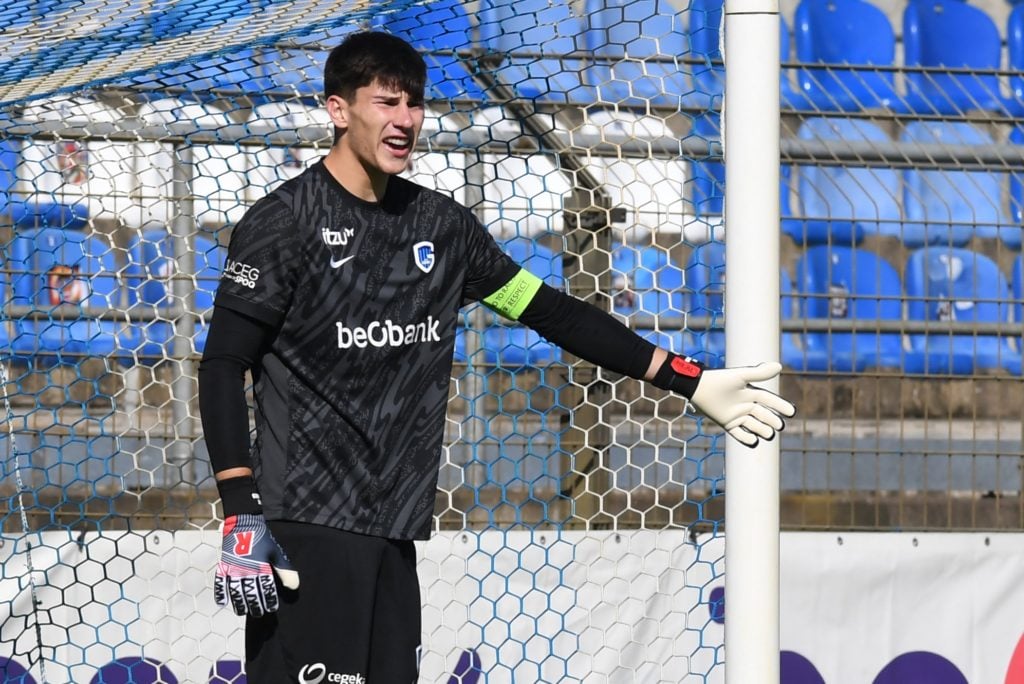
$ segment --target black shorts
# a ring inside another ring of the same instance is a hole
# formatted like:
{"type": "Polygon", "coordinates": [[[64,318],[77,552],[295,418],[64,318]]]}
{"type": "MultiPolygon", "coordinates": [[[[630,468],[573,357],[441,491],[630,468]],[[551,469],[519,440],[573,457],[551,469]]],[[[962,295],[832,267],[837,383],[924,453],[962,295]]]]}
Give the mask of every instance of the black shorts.
{"type": "Polygon", "coordinates": [[[314,682],[352,684],[413,684],[417,681],[421,639],[421,609],[414,542],[389,540],[310,524],[270,521],[271,531],[300,574],[300,588],[292,592],[277,585],[282,597],[278,612],[259,618],[246,619],[246,669],[248,684],[281,684],[285,682],[314,682]]]}

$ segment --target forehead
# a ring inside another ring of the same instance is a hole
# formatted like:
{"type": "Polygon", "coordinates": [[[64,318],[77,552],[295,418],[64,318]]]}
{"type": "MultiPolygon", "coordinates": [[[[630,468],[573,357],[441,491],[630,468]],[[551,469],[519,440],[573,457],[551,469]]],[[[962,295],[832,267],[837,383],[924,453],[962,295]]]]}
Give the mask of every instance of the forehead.
{"type": "Polygon", "coordinates": [[[357,89],[356,95],[357,99],[361,96],[371,98],[373,97],[406,99],[410,100],[423,99],[414,97],[404,90],[396,86],[387,85],[376,78],[374,81],[367,85],[357,89]]]}

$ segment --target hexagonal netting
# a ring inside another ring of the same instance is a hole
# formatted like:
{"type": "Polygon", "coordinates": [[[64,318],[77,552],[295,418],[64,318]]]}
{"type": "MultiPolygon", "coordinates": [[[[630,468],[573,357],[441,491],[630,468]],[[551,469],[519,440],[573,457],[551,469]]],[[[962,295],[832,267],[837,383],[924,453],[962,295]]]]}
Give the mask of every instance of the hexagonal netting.
{"type": "MultiPolygon", "coordinates": [[[[646,339],[714,366],[724,364],[724,243],[721,120],[724,71],[718,43],[723,4],[714,0],[146,0],[21,0],[0,11],[0,207],[3,458],[0,593],[0,673],[9,683],[244,682],[242,620],[213,604],[212,577],[220,546],[220,508],[199,420],[196,375],[232,228],[254,202],[325,154],[334,140],[321,85],[325,56],[347,33],[371,27],[401,35],[422,51],[428,63],[427,119],[408,178],[464,203],[514,259],[549,284],[612,313],[646,339]]],[[[418,546],[425,626],[421,680],[449,684],[718,682],[724,678],[724,436],[676,396],[597,368],[477,303],[460,312],[432,539],[418,546]]],[[[783,485],[798,493],[839,492],[834,499],[800,499],[808,527],[823,500],[829,525],[866,496],[881,511],[887,458],[899,449],[953,458],[955,449],[909,427],[894,438],[882,420],[890,375],[871,379],[872,410],[840,415],[834,385],[865,366],[839,368],[841,327],[822,350],[791,308],[834,325],[852,305],[840,283],[823,285],[830,312],[813,314],[812,277],[799,268],[796,286],[783,272],[784,359],[790,372],[807,372],[806,407],[817,388],[827,396],[818,420],[784,449],[783,485]],[[864,429],[875,439],[860,452],[864,429]]],[[[903,231],[889,194],[900,181],[869,152],[886,148],[864,117],[840,126],[806,116],[833,110],[823,68],[783,76],[783,110],[804,126],[784,144],[801,167],[795,183],[783,167],[783,216],[798,184],[804,195],[799,209],[821,221],[785,221],[779,236],[795,244],[790,256],[811,258],[817,228],[834,255],[858,242],[866,226],[884,239],[903,231]],[[852,200],[866,199],[879,211],[850,221],[852,200]]],[[[888,77],[851,71],[829,76],[855,100],[865,79],[876,95],[888,77]]],[[[902,469],[896,488],[932,491],[927,467],[902,469]]],[[[916,225],[927,232],[959,226],[925,216],[916,225]]],[[[935,145],[938,133],[923,126],[915,140],[935,145]]],[[[994,350],[1000,360],[1021,362],[1010,346],[994,350]]],[[[961,127],[959,144],[984,144],[961,127]]],[[[920,180],[921,194],[940,184],[937,176],[920,180]]],[[[994,491],[1009,480],[995,464],[994,491]]],[[[999,451],[1020,455],[1019,441],[999,451]]]]}

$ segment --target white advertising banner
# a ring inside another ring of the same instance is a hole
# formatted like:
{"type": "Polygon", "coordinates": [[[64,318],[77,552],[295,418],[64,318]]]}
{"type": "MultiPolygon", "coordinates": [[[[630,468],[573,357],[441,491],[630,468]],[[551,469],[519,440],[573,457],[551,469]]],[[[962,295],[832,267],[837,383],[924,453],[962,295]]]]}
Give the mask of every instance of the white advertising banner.
{"type": "MultiPolygon", "coordinates": [[[[441,684],[722,682],[727,659],[723,645],[724,539],[675,532],[519,532],[445,532],[418,546],[424,605],[424,650],[420,681],[441,684]]],[[[1024,535],[786,533],[782,540],[782,681],[786,684],[1024,684],[1024,654],[1014,655],[1024,630],[1020,575],[1024,566],[1024,535]]],[[[211,583],[219,542],[218,532],[72,534],[56,532],[4,539],[0,549],[3,572],[0,582],[0,680],[22,684],[100,682],[241,684],[242,620],[213,604],[211,583]],[[26,540],[31,541],[31,577],[26,540]]]]}
{"type": "Polygon", "coordinates": [[[925,684],[1024,684],[1024,662],[1015,654],[1024,631],[1024,534],[887,533],[786,533],[782,540],[781,649],[793,652],[789,664],[791,684],[828,683],[925,684]]]}

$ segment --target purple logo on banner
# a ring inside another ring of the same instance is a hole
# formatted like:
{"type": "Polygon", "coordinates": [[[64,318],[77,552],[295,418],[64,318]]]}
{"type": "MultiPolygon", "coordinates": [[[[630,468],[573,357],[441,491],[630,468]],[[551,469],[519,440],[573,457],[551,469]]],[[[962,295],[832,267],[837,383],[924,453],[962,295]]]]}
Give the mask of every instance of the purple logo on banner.
{"type": "Polygon", "coordinates": [[[457,663],[452,677],[448,680],[448,684],[478,684],[482,673],[481,659],[474,649],[468,649],[463,651],[457,663]]]}
{"type": "Polygon", "coordinates": [[[824,679],[813,664],[805,657],[798,653],[790,651],[782,651],[780,655],[780,684],[825,684],[824,679]]]}
{"type": "Polygon", "coordinates": [[[37,684],[34,678],[27,672],[23,666],[16,661],[0,657],[0,681],[12,684],[37,684]]]}
{"type": "Polygon", "coordinates": [[[126,657],[114,660],[101,668],[92,679],[90,684],[178,684],[177,678],[160,662],[152,659],[139,657],[126,657]]]}
{"type": "Polygon", "coordinates": [[[938,654],[923,651],[902,654],[890,662],[877,676],[873,684],[968,684],[966,677],[948,660],[938,654]]]}

